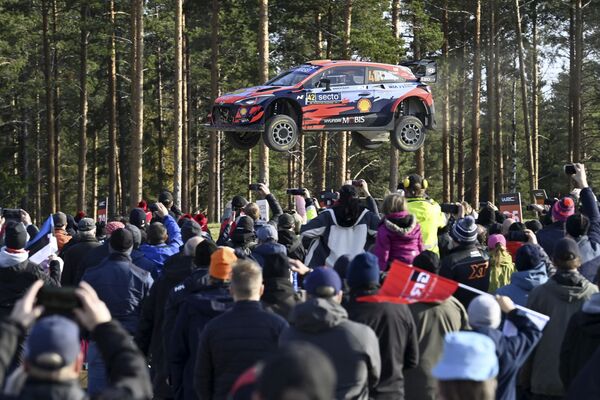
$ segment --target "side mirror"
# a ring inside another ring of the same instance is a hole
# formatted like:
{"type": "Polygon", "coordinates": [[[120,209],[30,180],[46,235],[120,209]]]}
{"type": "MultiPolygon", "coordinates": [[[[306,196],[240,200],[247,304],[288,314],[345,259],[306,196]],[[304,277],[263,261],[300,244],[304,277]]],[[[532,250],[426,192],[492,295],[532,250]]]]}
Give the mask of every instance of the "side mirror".
{"type": "Polygon", "coordinates": [[[323,87],[324,84],[325,86],[325,91],[327,91],[331,90],[331,83],[330,79],[324,78],[323,78],[319,80],[319,87],[323,87]]]}

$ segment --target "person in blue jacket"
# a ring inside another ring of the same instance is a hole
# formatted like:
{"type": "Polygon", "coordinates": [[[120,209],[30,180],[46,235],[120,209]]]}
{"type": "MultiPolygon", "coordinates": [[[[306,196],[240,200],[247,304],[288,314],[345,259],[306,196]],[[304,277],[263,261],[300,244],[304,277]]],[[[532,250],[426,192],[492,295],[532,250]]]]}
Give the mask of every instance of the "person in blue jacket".
{"type": "Polygon", "coordinates": [[[499,363],[499,372],[497,378],[498,384],[496,394],[496,400],[516,400],[516,379],[519,371],[542,337],[542,332],[527,316],[523,311],[516,309],[511,299],[505,296],[497,296],[495,300],[491,295],[480,295],[471,301],[468,308],[469,323],[474,331],[485,335],[492,339],[496,346],[496,353],[499,363]],[[499,329],[503,312],[506,316],[506,320],[511,322],[517,328],[517,335],[508,337],[504,335],[499,329]]]}
{"type": "Polygon", "coordinates": [[[527,243],[517,250],[515,266],[517,270],[511,276],[510,284],[500,288],[496,292],[496,294],[509,297],[514,303],[522,306],[526,306],[529,293],[536,287],[542,285],[548,280],[547,267],[538,245],[527,243]]]}

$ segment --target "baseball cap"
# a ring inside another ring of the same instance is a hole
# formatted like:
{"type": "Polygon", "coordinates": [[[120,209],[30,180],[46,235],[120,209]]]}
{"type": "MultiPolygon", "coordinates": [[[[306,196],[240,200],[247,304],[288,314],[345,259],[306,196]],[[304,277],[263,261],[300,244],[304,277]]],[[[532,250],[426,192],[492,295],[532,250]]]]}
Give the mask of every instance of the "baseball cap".
{"type": "Polygon", "coordinates": [[[56,315],[52,315],[41,319],[34,325],[26,341],[25,346],[24,358],[27,362],[36,367],[46,370],[57,370],[71,364],[75,361],[80,350],[80,334],[78,326],[71,320],[62,316],[56,315]]]}
{"type": "Polygon", "coordinates": [[[331,268],[327,267],[317,267],[305,278],[304,285],[305,288],[308,293],[316,297],[330,297],[336,295],[342,288],[342,282],[337,272],[331,268]]]}
{"type": "Polygon", "coordinates": [[[209,276],[216,279],[225,280],[230,280],[231,278],[232,267],[235,262],[237,258],[233,249],[229,247],[218,247],[216,251],[213,252],[210,258],[209,276]]]}
{"type": "Polygon", "coordinates": [[[53,217],[53,222],[55,227],[62,227],[66,225],[67,223],[67,217],[65,213],[61,212],[56,212],[58,213],[53,214],[52,219],[53,217]]]}
{"type": "Polygon", "coordinates": [[[131,224],[132,224],[138,227],[138,228],[142,228],[146,226],[146,212],[141,208],[133,208],[130,212],[129,220],[131,224]]]}
{"type": "Polygon", "coordinates": [[[257,239],[261,242],[265,242],[271,240],[278,241],[278,234],[277,230],[273,226],[269,224],[265,224],[258,228],[257,233],[256,231],[257,239]]]}
{"type": "Polygon", "coordinates": [[[581,258],[581,256],[578,244],[573,239],[565,237],[556,242],[553,251],[553,259],[555,260],[566,261],[573,260],[576,258],[581,258]]]}

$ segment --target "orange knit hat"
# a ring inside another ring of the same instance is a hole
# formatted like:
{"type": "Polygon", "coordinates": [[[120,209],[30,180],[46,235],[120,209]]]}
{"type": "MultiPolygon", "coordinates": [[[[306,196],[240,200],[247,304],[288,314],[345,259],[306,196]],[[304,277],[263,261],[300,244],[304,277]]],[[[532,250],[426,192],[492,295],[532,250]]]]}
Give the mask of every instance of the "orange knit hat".
{"type": "Polygon", "coordinates": [[[238,260],[236,256],[233,249],[229,247],[220,247],[211,255],[211,259],[209,269],[209,273],[210,277],[217,279],[224,280],[231,280],[232,265],[238,260]]]}

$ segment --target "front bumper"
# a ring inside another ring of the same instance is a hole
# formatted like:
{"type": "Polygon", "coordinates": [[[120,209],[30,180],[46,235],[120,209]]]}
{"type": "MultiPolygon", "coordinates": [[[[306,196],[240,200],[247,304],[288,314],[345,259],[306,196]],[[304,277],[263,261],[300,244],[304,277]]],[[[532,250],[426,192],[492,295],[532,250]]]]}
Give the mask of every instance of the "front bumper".
{"type": "Polygon", "coordinates": [[[260,105],[248,106],[241,106],[234,104],[220,104],[213,106],[211,114],[209,117],[210,124],[205,125],[207,129],[212,130],[235,131],[260,131],[264,130],[264,121],[263,123],[264,110],[260,105]]]}

